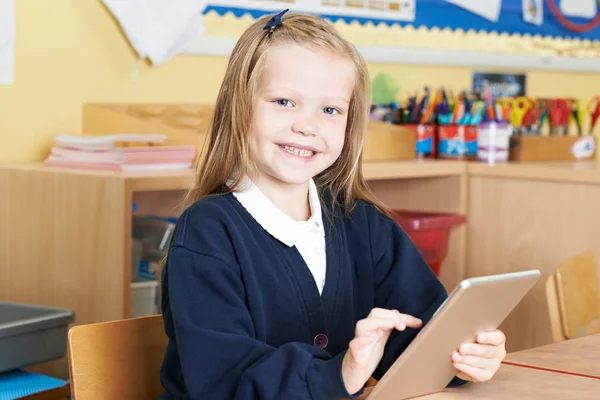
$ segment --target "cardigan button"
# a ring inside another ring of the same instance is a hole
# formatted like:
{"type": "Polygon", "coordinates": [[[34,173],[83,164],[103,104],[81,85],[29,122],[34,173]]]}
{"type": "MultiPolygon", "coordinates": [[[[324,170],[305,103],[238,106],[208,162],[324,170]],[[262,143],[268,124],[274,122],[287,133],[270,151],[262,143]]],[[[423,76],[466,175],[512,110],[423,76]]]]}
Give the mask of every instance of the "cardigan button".
{"type": "Polygon", "coordinates": [[[314,339],[314,342],[313,342],[316,347],[323,349],[328,345],[328,337],[324,334],[317,334],[314,339]]]}

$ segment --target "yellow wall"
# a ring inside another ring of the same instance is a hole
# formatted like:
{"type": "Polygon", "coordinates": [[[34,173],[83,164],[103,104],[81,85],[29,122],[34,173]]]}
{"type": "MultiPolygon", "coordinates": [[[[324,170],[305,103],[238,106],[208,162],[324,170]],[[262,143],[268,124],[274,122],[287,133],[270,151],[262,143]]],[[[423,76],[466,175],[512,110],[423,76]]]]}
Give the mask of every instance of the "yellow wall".
{"type": "MultiPolygon", "coordinates": [[[[214,102],[227,60],[223,57],[180,56],[159,67],[152,67],[138,60],[109,13],[98,0],[18,0],[15,81],[12,86],[0,86],[0,161],[26,161],[44,159],[56,133],[80,133],[82,104],[87,102],[214,102]]],[[[396,77],[403,92],[419,90],[426,84],[434,87],[444,85],[457,91],[470,88],[472,70],[465,68],[370,64],[372,76],[379,72],[386,72],[396,77]]],[[[380,39],[387,43],[418,46],[441,42],[439,38],[444,38],[449,47],[465,46],[471,49],[489,45],[490,38],[482,38],[475,34],[468,40],[457,40],[453,33],[435,31],[431,32],[385,28],[349,26],[338,26],[343,34],[357,42],[380,39]]],[[[600,93],[600,75],[578,73],[528,72],[528,94],[535,96],[573,96],[587,99],[600,93]]],[[[248,18],[240,20],[228,17],[229,24],[217,23],[218,17],[210,15],[206,20],[208,32],[222,34],[224,29],[231,35],[235,35],[249,22],[248,18]]],[[[530,48],[530,42],[508,37],[496,37],[495,51],[501,45],[505,50],[542,51],[530,48]]]]}

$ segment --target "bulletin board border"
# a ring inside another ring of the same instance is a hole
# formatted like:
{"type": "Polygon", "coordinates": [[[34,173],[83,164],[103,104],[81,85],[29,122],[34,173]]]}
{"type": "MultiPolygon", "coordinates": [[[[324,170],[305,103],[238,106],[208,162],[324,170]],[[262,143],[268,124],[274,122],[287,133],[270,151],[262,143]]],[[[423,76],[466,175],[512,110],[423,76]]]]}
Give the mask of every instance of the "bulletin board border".
{"type": "MultiPolygon", "coordinates": [[[[497,51],[493,48],[487,49],[478,48],[471,52],[464,48],[452,49],[452,43],[443,46],[451,48],[430,48],[425,45],[399,45],[405,40],[399,40],[394,43],[383,45],[371,44],[370,41],[355,44],[367,62],[394,64],[449,66],[473,68],[485,68],[491,70],[543,70],[600,73],[600,63],[597,58],[600,53],[600,41],[573,39],[558,39],[537,35],[524,38],[517,34],[490,32],[479,32],[458,30],[418,27],[402,23],[379,25],[375,26],[371,23],[360,24],[356,21],[349,23],[345,20],[338,18],[334,23],[341,28],[347,27],[355,32],[374,34],[390,37],[397,37],[407,32],[421,35],[434,35],[442,33],[444,40],[459,43],[474,39],[479,43],[503,44],[511,41],[516,43],[514,53],[509,46],[497,51]],[[547,51],[530,51],[521,48],[523,43],[534,43],[548,47],[547,51]],[[593,48],[582,56],[578,53],[573,55],[566,51],[555,51],[562,49],[585,47],[593,48]]],[[[227,29],[221,29],[219,35],[208,34],[200,38],[183,50],[183,54],[198,55],[229,56],[237,40],[227,29]]],[[[242,19],[249,21],[271,12],[264,10],[232,9],[227,7],[216,8],[209,5],[204,11],[206,17],[219,27],[238,20],[243,25],[242,19]]]]}
{"type": "MultiPolygon", "coordinates": [[[[574,32],[563,26],[553,14],[545,0],[543,9],[544,21],[541,26],[534,25],[523,20],[522,0],[503,0],[498,20],[494,22],[484,18],[443,0],[417,0],[415,21],[406,21],[391,19],[365,18],[331,14],[321,14],[321,16],[334,22],[341,20],[348,24],[355,23],[362,24],[411,26],[420,27],[459,30],[468,30],[525,35],[585,40],[600,41],[600,26],[587,32],[581,33],[574,32]]],[[[239,18],[248,15],[258,19],[263,15],[280,11],[281,7],[270,10],[234,7],[228,7],[211,5],[209,1],[204,13],[216,12],[221,15],[230,13],[239,18]]],[[[584,24],[590,21],[580,18],[569,18],[574,24],[584,24]]],[[[289,8],[293,10],[293,3],[289,8]]],[[[554,0],[557,4],[560,0],[554,0]]]]}

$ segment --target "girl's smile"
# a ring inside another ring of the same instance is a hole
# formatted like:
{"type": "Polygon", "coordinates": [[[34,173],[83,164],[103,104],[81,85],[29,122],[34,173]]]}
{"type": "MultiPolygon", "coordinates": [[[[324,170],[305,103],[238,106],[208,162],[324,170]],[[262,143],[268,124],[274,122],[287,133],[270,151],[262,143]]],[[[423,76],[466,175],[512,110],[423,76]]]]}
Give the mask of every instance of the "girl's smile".
{"type": "Polygon", "coordinates": [[[293,156],[297,157],[301,159],[310,160],[319,153],[314,148],[293,144],[279,144],[279,147],[285,152],[293,156]]]}

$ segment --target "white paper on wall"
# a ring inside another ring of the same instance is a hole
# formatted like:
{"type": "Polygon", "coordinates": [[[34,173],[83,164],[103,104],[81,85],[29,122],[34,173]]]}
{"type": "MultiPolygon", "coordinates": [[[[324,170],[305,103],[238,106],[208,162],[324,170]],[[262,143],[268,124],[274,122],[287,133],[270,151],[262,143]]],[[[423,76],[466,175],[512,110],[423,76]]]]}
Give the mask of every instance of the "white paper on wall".
{"type": "Polygon", "coordinates": [[[500,0],[444,0],[455,5],[456,5],[476,14],[493,22],[497,22],[498,18],[499,18],[502,1],[500,0]]]}
{"type": "Polygon", "coordinates": [[[113,14],[118,21],[131,44],[142,59],[147,57],[155,66],[163,63],[175,55],[187,45],[204,34],[204,27],[202,20],[201,13],[205,6],[205,0],[130,0],[126,1],[120,0],[103,0],[104,3],[113,14]]]}
{"type": "Polygon", "coordinates": [[[15,37],[16,33],[15,18],[15,0],[0,0],[0,85],[9,85],[13,83],[14,77],[15,49],[15,37]]]}
{"type": "Polygon", "coordinates": [[[544,16],[543,11],[543,0],[522,0],[523,18],[526,22],[540,26],[543,24],[543,20],[544,16]]]}
{"type": "Polygon", "coordinates": [[[560,9],[562,13],[566,16],[571,17],[579,17],[592,19],[596,16],[598,12],[597,8],[597,0],[560,0],[560,9]]]}

